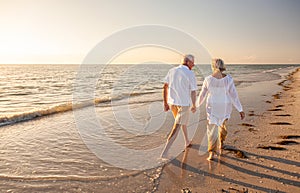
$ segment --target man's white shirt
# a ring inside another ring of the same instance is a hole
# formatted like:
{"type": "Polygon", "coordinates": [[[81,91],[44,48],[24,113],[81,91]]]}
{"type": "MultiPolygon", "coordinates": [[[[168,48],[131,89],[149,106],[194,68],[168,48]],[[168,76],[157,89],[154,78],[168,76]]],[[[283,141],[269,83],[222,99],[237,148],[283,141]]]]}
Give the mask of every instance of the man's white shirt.
{"type": "Polygon", "coordinates": [[[164,80],[164,82],[168,84],[168,104],[182,106],[190,106],[191,102],[191,91],[196,91],[197,89],[197,85],[196,78],[194,72],[184,65],[180,65],[180,66],[170,69],[164,80]]]}

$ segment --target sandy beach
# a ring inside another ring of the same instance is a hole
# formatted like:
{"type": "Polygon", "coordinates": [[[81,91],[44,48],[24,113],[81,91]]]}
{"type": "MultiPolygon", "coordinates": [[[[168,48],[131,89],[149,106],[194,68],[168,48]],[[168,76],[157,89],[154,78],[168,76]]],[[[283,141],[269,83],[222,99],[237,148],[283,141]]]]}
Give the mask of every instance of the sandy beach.
{"type": "Polygon", "coordinates": [[[245,109],[246,119],[242,121],[238,119],[238,114],[234,112],[229,127],[230,132],[225,144],[225,149],[222,156],[217,157],[211,162],[206,161],[207,154],[203,155],[199,155],[199,139],[196,137],[193,141],[193,146],[179,156],[164,167],[158,188],[158,192],[186,192],[199,193],[224,192],[228,193],[239,192],[288,192],[292,193],[300,191],[300,131],[298,127],[300,114],[300,93],[299,89],[300,83],[300,70],[290,75],[276,85],[274,82],[263,82],[246,89],[252,93],[240,89],[240,97],[245,109]]]}

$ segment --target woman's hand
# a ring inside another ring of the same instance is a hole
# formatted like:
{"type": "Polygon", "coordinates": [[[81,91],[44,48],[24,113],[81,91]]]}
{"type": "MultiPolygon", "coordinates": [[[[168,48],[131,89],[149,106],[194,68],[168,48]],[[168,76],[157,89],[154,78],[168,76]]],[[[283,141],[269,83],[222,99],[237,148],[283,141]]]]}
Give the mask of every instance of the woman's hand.
{"type": "Polygon", "coordinates": [[[195,113],[196,111],[196,106],[194,104],[191,108],[192,113],[195,113]]]}
{"type": "Polygon", "coordinates": [[[241,121],[242,120],[245,118],[245,113],[243,112],[244,111],[240,112],[241,121]]]}
{"type": "Polygon", "coordinates": [[[164,103],[164,111],[166,111],[167,112],[170,108],[168,104],[169,103],[164,103]]]}

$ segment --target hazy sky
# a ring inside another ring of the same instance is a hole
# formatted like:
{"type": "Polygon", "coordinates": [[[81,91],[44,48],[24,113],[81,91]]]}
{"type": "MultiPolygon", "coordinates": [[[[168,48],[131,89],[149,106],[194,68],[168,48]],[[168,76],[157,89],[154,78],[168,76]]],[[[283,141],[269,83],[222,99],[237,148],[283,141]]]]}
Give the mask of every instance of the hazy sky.
{"type": "MultiPolygon", "coordinates": [[[[300,0],[209,0],[205,1],[199,0],[78,0],[0,0],[0,63],[4,64],[11,63],[81,63],[89,51],[98,43],[115,32],[133,26],[149,24],[155,24],[173,27],[181,30],[197,38],[209,51],[213,57],[221,57],[228,63],[300,63],[300,0]]],[[[178,58],[171,56],[170,60],[175,63],[178,58]]]]}

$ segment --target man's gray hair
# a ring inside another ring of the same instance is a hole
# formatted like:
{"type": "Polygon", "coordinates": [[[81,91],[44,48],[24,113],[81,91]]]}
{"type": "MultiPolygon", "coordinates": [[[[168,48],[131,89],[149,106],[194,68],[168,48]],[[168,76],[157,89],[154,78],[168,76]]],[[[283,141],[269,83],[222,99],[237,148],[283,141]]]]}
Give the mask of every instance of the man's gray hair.
{"type": "Polygon", "coordinates": [[[187,64],[188,61],[193,61],[194,60],[194,56],[190,54],[187,54],[186,56],[185,54],[182,60],[182,64],[187,64]]]}

